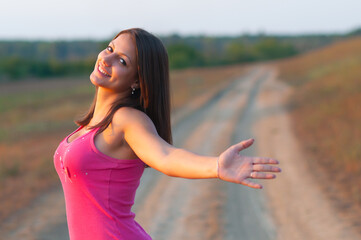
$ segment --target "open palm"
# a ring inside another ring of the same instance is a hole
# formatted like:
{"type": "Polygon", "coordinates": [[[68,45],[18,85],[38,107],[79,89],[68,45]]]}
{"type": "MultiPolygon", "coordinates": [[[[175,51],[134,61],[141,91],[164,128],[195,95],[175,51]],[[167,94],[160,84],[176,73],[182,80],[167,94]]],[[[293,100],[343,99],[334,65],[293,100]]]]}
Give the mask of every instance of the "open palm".
{"type": "Polygon", "coordinates": [[[239,154],[239,152],[249,147],[253,144],[254,140],[250,138],[249,140],[243,141],[230,147],[219,156],[218,169],[218,177],[225,181],[241,184],[254,188],[262,188],[262,185],[251,181],[250,182],[249,178],[258,179],[272,179],[276,177],[276,175],[268,172],[281,172],[280,168],[270,165],[271,164],[276,164],[280,163],[276,160],[271,158],[254,157],[250,157],[244,156],[239,154]]]}

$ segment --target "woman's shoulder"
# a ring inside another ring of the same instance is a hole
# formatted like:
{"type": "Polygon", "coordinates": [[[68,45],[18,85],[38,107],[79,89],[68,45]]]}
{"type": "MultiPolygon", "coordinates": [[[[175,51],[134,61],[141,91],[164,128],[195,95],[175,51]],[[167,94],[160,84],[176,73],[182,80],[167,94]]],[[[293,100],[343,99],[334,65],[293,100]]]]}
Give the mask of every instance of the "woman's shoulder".
{"type": "Polygon", "coordinates": [[[119,125],[123,125],[123,126],[131,124],[142,124],[151,122],[150,118],[143,112],[137,109],[130,107],[122,107],[116,111],[113,117],[113,119],[112,124],[119,125]]]}

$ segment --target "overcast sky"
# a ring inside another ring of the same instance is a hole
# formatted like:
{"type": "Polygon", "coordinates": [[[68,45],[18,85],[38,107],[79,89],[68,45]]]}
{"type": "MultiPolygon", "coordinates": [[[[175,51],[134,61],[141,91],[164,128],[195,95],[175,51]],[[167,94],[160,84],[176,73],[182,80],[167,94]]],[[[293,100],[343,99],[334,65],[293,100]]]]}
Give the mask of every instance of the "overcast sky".
{"type": "Polygon", "coordinates": [[[287,34],[310,33],[343,33],[361,27],[361,0],[225,0],[183,0],[179,1],[171,0],[97,0],[21,0],[15,1],[7,0],[1,2],[0,13],[0,39],[89,39],[108,39],[121,30],[132,27],[140,27],[159,35],[174,33],[188,34],[233,35],[244,33],[266,33],[287,34]]]}

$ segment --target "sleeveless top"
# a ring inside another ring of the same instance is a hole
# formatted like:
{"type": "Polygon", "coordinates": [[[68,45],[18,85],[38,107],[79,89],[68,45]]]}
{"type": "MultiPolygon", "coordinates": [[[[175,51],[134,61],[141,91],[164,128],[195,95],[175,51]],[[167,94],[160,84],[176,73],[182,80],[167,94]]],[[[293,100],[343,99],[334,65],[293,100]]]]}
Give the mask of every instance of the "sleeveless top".
{"type": "Polygon", "coordinates": [[[81,126],[62,141],[58,147],[54,155],[54,164],[62,185],[64,193],[66,206],[66,211],[70,240],[82,240],[86,239],[99,240],[108,240],[112,239],[121,240],[125,239],[144,240],[152,239],[134,219],[135,214],[131,212],[131,208],[134,203],[135,194],[144,170],[145,164],[139,159],[126,159],[122,160],[113,158],[104,154],[97,149],[94,143],[94,137],[98,129],[93,129],[69,143],[68,140],[70,136],[82,128],[81,126]]]}

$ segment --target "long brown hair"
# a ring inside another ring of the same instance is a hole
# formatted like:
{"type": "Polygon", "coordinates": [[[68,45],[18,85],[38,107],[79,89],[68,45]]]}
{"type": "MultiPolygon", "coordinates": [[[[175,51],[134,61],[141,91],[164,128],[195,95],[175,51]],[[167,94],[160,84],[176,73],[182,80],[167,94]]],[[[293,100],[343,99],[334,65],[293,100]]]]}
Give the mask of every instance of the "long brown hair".
{"type": "MultiPolygon", "coordinates": [[[[172,143],[172,139],[170,119],[170,104],[169,81],[169,72],[168,55],[164,46],[160,40],[149,32],[139,28],[132,28],[120,32],[112,39],[114,40],[120,35],[125,33],[129,34],[134,38],[136,46],[137,65],[138,71],[139,89],[135,90],[135,94],[130,94],[128,99],[120,98],[113,103],[109,111],[103,120],[96,125],[89,128],[100,128],[98,133],[104,131],[110,124],[116,111],[120,108],[125,106],[135,108],[144,112],[153,122],[160,137],[170,144],[172,143]]],[[[95,108],[98,88],[96,88],[95,96],[92,104],[87,113],[81,119],[74,121],[81,126],[87,126],[90,122],[93,116],[95,108]]]]}

